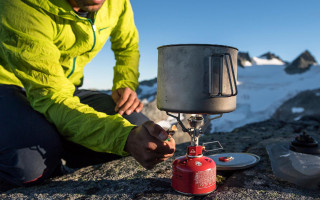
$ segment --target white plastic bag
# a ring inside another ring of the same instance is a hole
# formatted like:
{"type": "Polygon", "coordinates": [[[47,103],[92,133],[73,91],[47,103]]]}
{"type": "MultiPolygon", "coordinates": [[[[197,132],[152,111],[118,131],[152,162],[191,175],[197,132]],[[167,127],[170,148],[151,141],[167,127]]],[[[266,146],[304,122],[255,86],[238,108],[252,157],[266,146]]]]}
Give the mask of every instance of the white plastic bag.
{"type": "Polygon", "coordinates": [[[273,172],[276,177],[303,187],[311,189],[320,189],[320,156],[308,154],[300,153],[289,150],[289,146],[290,142],[281,143],[274,143],[267,146],[266,148],[270,159],[273,172]]]}

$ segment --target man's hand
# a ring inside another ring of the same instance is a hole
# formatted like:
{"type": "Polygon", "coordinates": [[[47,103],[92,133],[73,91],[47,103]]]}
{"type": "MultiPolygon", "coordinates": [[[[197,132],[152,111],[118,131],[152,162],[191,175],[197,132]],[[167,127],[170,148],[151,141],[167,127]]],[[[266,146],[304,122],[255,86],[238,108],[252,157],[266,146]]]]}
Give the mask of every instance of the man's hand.
{"type": "Polygon", "coordinates": [[[166,131],[160,126],[151,121],[148,121],[139,126],[133,129],[130,133],[126,142],[125,151],[129,152],[143,167],[147,169],[151,169],[157,164],[168,159],[168,158],[172,157],[175,150],[175,142],[173,138],[169,136],[169,140],[167,142],[168,135],[166,131]]]}
{"type": "Polygon", "coordinates": [[[137,93],[129,88],[120,88],[118,89],[113,91],[111,96],[114,101],[116,104],[115,111],[119,113],[121,115],[125,114],[129,115],[134,111],[138,113],[142,110],[143,106],[143,105],[137,97],[137,93]]]}

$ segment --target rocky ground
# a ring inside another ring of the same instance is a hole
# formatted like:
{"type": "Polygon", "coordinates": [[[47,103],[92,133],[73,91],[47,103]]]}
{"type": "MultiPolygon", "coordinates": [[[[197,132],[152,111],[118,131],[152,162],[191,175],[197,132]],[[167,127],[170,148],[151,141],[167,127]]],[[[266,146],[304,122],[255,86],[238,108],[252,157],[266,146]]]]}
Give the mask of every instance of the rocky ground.
{"type": "MultiPolygon", "coordinates": [[[[0,199],[176,199],[288,199],[320,199],[320,194],[319,190],[309,190],[280,180],[273,175],[269,158],[266,151],[266,145],[280,141],[290,141],[298,134],[305,131],[319,141],[320,123],[315,120],[302,118],[301,120],[294,122],[286,123],[282,121],[272,120],[247,125],[228,133],[219,132],[201,137],[201,142],[206,142],[215,140],[219,140],[224,147],[223,152],[249,152],[261,156],[261,161],[254,167],[249,169],[226,173],[220,173],[218,174],[226,179],[219,183],[216,191],[206,196],[198,197],[187,196],[178,193],[173,190],[170,185],[172,159],[160,164],[150,171],[144,169],[131,157],[127,157],[107,163],[88,167],[76,170],[66,175],[49,180],[42,185],[25,188],[8,188],[2,183],[0,187],[1,192],[0,199]]],[[[187,142],[177,146],[175,157],[184,155],[187,142]]]]}
{"type": "MultiPolygon", "coordinates": [[[[158,165],[153,169],[148,171],[143,168],[130,156],[104,164],[91,166],[84,168],[71,170],[68,174],[48,180],[42,185],[38,186],[28,187],[13,188],[4,183],[0,183],[0,199],[175,199],[227,199],[299,199],[320,199],[320,187],[312,190],[281,180],[274,175],[271,167],[271,163],[265,147],[269,144],[275,144],[280,142],[289,144],[297,135],[305,131],[320,142],[320,119],[318,110],[319,108],[319,89],[317,90],[307,91],[298,95],[292,99],[284,103],[270,120],[257,123],[250,124],[236,129],[231,132],[218,132],[200,137],[200,143],[218,140],[223,145],[224,149],[218,152],[246,152],[258,155],[261,159],[257,165],[249,169],[235,171],[226,173],[218,170],[218,186],[216,191],[208,195],[198,197],[188,196],[178,193],[171,188],[171,164],[175,157],[185,155],[189,139],[186,133],[180,133],[175,137],[179,143],[174,157],[158,165]],[[292,112],[292,107],[304,108],[298,113],[292,112]]],[[[153,107],[156,107],[155,102],[145,109],[154,119],[167,117],[165,113],[161,112],[152,113],[153,107]]]]}

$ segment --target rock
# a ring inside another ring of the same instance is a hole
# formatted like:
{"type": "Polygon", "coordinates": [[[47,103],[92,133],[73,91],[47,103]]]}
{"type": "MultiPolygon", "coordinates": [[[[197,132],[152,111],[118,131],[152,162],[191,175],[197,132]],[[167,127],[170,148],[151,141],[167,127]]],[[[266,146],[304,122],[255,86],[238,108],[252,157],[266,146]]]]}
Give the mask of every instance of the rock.
{"type": "Polygon", "coordinates": [[[237,60],[238,66],[243,67],[245,67],[252,66],[252,62],[251,57],[250,57],[248,52],[239,52],[238,55],[237,60]]]}
{"type": "Polygon", "coordinates": [[[162,111],[158,109],[156,103],[157,105],[156,99],[151,102],[144,104],[144,109],[143,107],[142,113],[148,117],[151,120],[157,123],[158,122],[163,120],[167,120],[168,116],[165,111],[162,111]]]}
{"type": "Polygon", "coordinates": [[[303,91],[294,97],[283,103],[276,111],[272,117],[275,119],[284,121],[289,122],[296,121],[304,117],[319,119],[320,121],[320,108],[319,104],[320,100],[320,89],[316,89],[316,90],[303,91]]]}
{"type": "Polygon", "coordinates": [[[308,50],[306,50],[301,54],[291,63],[285,68],[286,73],[291,74],[303,73],[304,72],[308,70],[312,65],[316,65],[317,63],[315,59],[308,50]]]}

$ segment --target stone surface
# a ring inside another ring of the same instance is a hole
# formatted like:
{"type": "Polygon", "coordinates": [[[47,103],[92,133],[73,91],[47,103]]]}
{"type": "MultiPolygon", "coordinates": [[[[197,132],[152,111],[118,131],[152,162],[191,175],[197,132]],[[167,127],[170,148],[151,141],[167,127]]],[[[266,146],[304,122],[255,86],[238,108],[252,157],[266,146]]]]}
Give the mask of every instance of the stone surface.
{"type": "Polygon", "coordinates": [[[308,50],[306,50],[301,54],[291,63],[285,68],[286,73],[291,74],[303,73],[304,72],[308,70],[312,65],[316,65],[317,63],[315,59],[308,50]]]}
{"type": "Polygon", "coordinates": [[[320,99],[320,89],[315,89],[317,90],[312,90],[304,91],[300,93],[294,97],[283,103],[276,111],[273,116],[274,119],[285,121],[294,121],[298,120],[302,118],[311,118],[318,119],[320,123],[320,105],[319,107],[320,99]]]}
{"type": "MultiPolygon", "coordinates": [[[[274,142],[293,139],[299,133],[305,131],[319,141],[320,125],[318,121],[308,119],[286,123],[282,121],[272,120],[247,125],[230,132],[219,132],[201,137],[200,143],[218,140],[224,147],[223,152],[249,152],[261,156],[261,161],[254,167],[249,169],[226,173],[217,173],[225,178],[223,182],[219,184],[216,191],[206,196],[198,197],[187,196],[178,193],[173,190],[170,185],[172,158],[158,165],[153,169],[148,171],[144,169],[131,157],[127,157],[107,163],[88,167],[76,170],[69,174],[46,181],[43,185],[24,188],[15,188],[11,189],[0,183],[0,199],[175,199],[282,199],[319,199],[320,195],[319,190],[308,190],[278,179],[273,175],[269,159],[265,149],[266,145],[274,142]]],[[[175,157],[184,155],[187,142],[177,146],[175,157]]]]}

